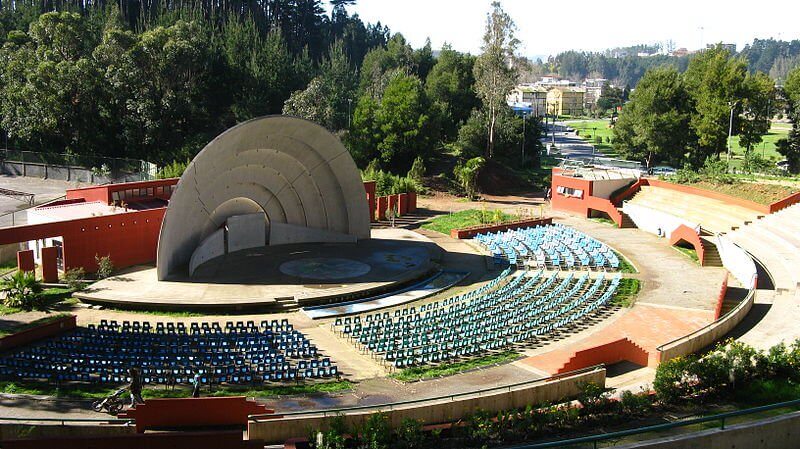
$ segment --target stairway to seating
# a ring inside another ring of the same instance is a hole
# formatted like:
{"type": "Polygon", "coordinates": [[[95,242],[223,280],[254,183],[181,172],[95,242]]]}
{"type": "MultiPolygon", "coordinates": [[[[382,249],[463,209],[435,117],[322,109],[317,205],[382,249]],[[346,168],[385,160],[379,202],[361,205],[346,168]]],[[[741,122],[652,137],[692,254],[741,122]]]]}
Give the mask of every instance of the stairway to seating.
{"type": "Polygon", "coordinates": [[[636,228],[636,226],[632,219],[621,209],[623,208],[618,208],[619,211],[622,217],[622,222],[620,228],[636,228]]]}
{"type": "Polygon", "coordinates": [[[703,228],[716,233],[729,232],[756,221],[764,215],[762,213],[740,206],[730,204],[720,200],[690,194],[660,187],[642,186],[641,190],[628,201],[631,203],[668,213],[694,223],[699,223],[703,228]]]}
{"type": "Polygon", "coordinates": [[[704,257],[703,266],[714,267],[721,267],[723,266],[720,254],[718,249],[716,245],[711,238],[701,236],[701,240],[703,245],[704,251],[704,257]]]}

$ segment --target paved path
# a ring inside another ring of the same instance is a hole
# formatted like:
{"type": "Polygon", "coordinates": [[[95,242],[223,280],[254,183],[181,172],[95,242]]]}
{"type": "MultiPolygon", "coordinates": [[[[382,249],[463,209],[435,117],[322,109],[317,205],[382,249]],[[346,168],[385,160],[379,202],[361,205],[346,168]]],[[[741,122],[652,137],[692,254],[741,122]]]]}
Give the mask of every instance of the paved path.
{"type": "Polygon", "coordinates": [[[548,148],[553,141],[561,156],[569,158],[591,158],[596,154],[595,147],[583,139],[576,135],[574,131],[566,132],[567,126],[565,122],[556,122],[555,126],[548,124],[548,136],[542,139],[542,143],[548,148]],[[551,134],[555,131],[555,135],[551,134]]]}

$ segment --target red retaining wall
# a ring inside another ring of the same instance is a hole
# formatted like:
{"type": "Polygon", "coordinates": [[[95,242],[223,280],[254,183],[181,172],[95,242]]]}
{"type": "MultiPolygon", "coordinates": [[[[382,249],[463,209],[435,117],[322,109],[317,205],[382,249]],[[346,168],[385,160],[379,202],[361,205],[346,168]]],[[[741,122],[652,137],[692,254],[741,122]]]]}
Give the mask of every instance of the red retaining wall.
{"type": "Polygon", "coordinates": [[[450,234],[451,238],[458,239],[465,239],[472,238],[481,233],[496,232],[538,226],[553,224],[551,216],[546,218],[520,220],[496,225],[484,225],[461,229],[453,229],[450,234]]]}
{"type": "Polygon", "coordinates": [[[58,248],[54,247],[45,247],[41,249],[42,275],[42,280],[46,283],[54,283],[58,282],[58,268],[57,264],[58,254],[58,248]]]}
{"type": "Polygon", "coordinates": [[[76,328],[76,315],[71,315],[55,321],[47,323],[0,338],[0,351],[4,351],[29,344],[38,340],[54,336],[72,329],[76,328]]]}
{"type": "Polygon", "coordinates": [[[683,241],[693,246],[696,251],[701,266],[705,266],[705,248],[700,237],[695,230],[685,225],[682,224],[672,232],[670,236],[670,245],[674,246],[683,241]]]}
{"type": "Polygon", "coordinates": [[[729,273],[726,273],[725,277],[721,286],[716,305],[714,318],[715,320],[719,319],[722,313],[722,309],[725,297],[727,292],[729,273]]]}
{"type": "Polygon", "coordinates": [[[642,366],[648,366],[648,352],[627,338],[623,338],[615,341],[594,347],[578,351],[556,373],[560,374],[596,365],[601,364],[611,364],[623,361],[629,361],[642,366]]]}
{"type": "Polygon", "coordinates": [[[71,449],[105,449],[109,448],[118,449],[180,449],[184,448],[201,449],[263,449],[264,445],[261,441],[244,441],[242,431],[226,431],[222,432],[193,432],[140,434],[116,436],[41,438],[14,440],[2,440],[2,449],[37,449],[46,448],[71,449]]]}
{"type": "Polygon", "coordinates": [[[169,192],[159,194],[157,188],[161,187],[174,185],[178,183],[178,177],[169,179],[111,184],[92,186],[67,190],[66,195],[67,200],[80,199],[87,201],[100,201],[106,204],[111,204],[113,201],[113,193],[116,192],[135,189],[152,189],[152,195],[138,195],[131,198],[126,198],[126,202],[146,199],[151,198],[158,198],[168,200],[171,196],[169,192]]]}
{"type": "MultiPolygon", "coordinates": [[[[17,264],[18,270],[28,272],[35,271],[35,265],[34,250],[23,250],[17,252],[17,264]]],[[[7,242],[10,243],[18,243],[16,242],[7,242]]]]}
{"type": "Polygon", "coordinates": [[[141,433],[149,429],[212,426],[228,426],[235,425],[246,426],[248,421],[248,415],[274,413],[263,405],[248,400],[243,396],[234,397],[211,397],[193,398],[151,399],[133,409],[120,414],[119,418],[135,418],[137,432],[141,433]]]}

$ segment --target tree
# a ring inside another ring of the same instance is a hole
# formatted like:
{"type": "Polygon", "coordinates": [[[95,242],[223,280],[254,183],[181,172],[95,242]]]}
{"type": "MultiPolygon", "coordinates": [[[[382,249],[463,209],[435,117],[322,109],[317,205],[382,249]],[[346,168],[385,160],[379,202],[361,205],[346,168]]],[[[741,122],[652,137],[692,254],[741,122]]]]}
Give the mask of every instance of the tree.
{"type": "Polygon", "coordinates": [[[459,163],[454,169],[454,175],[469,199],[473,199],[475,196],[477,188],[477,180],[480,172],[486,162],[484,158],[480,157],[476,157],[468,160],[464,163],[459,163]]]}
{"type": "Polygon", "coordinates": [[[43,289],[41,283],[35,278],[35,274],[31,272],[17,271],[9,277],[3,280],[0,286],[0,291],[4,294],[5,298],[3,302],[6,307],[17,308],[27,311],[42,308],[41,295],[43,289]]]}
{"type": "Polygon", "coordinates": [[[787,159],[790,173],[796,173],[800,172],[800,67],[793,69],[788,75],[783,90],[783,96],[787,104],[787,111],[789,118],[792,123],[792,127],[787,136],[777,142],[777,151],[787,159]]]}
{"type": "MultiPolygon", "coordinates": [[[[732,58],[728,50],[718,47],[707,50],[692,58],[684,77],[687,89],[691,96],[696,112],[691,116],[690,125],[697,136],[697,148],[691,158],[694,165],[699,165],[709,156],[717,156],[726,150],[731,110],[740,111],[742,106],[739,101],[745,96],[744,84],[747,68],[745,62],[741,59],[732,58]]],[[[736,122],[734,128],[738,127],[736,122]]]]}
{"type": "Polygon", "coordinates": [[[506,96],[515,86],[518,76],[515,61],[517,48],[520,42],[514,35],[515,27],[514,23],[510,16],[504,12],[499,2],[491,3],[492,10],[487,16],[486,30],[483,38],[482,53],[477,59],[474,67],[475,83],[475,89],[488,115],[486,156],[490,158],[494,155],[495,138],[497,118],[501,111],[507,108],[506,103],[506,96]]]}
{"type": "Polygon", "coordinates": [[[475,82],[473,73],[474,57],[454,51],[449,44],[445,44],[438,56],[436,63],[431,70],[426,80],[426,93],[439,118],[443,132],[443,138],[450,139],[455,138],[459,126],[465,122],[473,109],[480,104],[473,88],[475,82]]]}
{"type": "Polygon", "coordinates": [[[775,104],[776,93],[773,80],[761,71],[754,74],[748,74],[744,82],[744,97],[742,101],[742,115],[740,119],[739,138],[739,144],[746,149],[746,156],[749,156],[750,151],[757,145],[762,142],[762,136],[770,130],[770,118],[771,114],[770,107],[775,104]]]}
{"type": "Polygon", "coordinates": [[[96,275],[98,279],[103,279],[107,278],[113,274],[114,266],[112,261],[110,255],[102,256],[102,257],[97,254],[95,256],[95,261],[97,268],[96,275]]]}
{"type": "Polygon", "coordinates": [[[648,71],[639,83],[638,87],[631,95],[630,101],[624,106],[614,129],[614,147],[629,159],[643,160],[649,169],[658,161],[668,161],[676,166],[682,160],[687,147],[694,140],[690,127],[690,103],[689,96],[677,71],[671,68],[661,68],[648,71]]]}

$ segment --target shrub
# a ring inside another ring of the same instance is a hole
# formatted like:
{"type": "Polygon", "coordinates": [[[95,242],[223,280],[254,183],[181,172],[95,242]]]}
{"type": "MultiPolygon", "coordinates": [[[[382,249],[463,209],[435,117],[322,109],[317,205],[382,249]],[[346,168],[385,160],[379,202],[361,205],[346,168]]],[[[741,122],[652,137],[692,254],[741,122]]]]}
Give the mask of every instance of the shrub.
{"type": "Polygon", "coordinates": [[[418,182],[422,182],[425,174],[425,167],[424,162],[421,156],[418,156],[414,161],[407,175],[407,177],[412,179],[418,182]]]}
{"type": "Polygon", "coordinates": [[[693,387],[696,383],[693,373],[696,360],[693,355],[685,357],[678,357],[661,363],[656,370],[653,386],[659,401],[663,403],[672,403],[694,392],[693,387]]]}
{"type": "Polygon", "coordinates": [[[189,162],[188,160],[183,162],[179,161],[174,161],[166,165],[158,170],[156,177],[159,179],[180,178],[188,166],[189,162]]]}
{"type": "Polygon", "coordinates": [[[593,382],[589,382],[580,386],[581,391],[577,398],[582,407],[581,414],[585,416],[590,416],[610,412],[616,402],[611,400],[603,387],[593,382]]]}
{"type": "Polygon", "coordinates": [[[114,266],[109,254],[102,257],[96,254],[95,257],[95,261],[97,265],[97,270],[96,274],[98,279],[104,279],[108,277],[112,274],[114,270],[114,266]]]}
{"type": "Polygon", "coordinates": [[[322,432],[313,432],[309,439],[310,445],[316,449],[346,449],[346,436],[349,432],[345,421],[343,415],[337,415],[330,420],[328,431],[322,432]]]}
{"type": "Polygon", "coordinates": [[[361,436],[362,442],[362,446],[372,449],[388,449],[391,442],[392,432],[388,417],[385,413],[374,413],[367,419],[361,436]]]}
{"type": "Polygon", "coordinates": [[[82,290],[85,286],[85,270],[81,267],[74,267],[76,268],[71,268],[65,271],[63,278],[64,281],[70,289],[77,291],[82,290]]]}
{"type": "Polygon", "coordinates": [[[474,198],[477,190],[477,179],[480,172],[485,164],[485,159],[481,157],[475,157],[465,162],[467,163],[459,163],[455,168],[453,173],[468,198],[474,198]]]}
{"type": "Polygon", "coordinates": [[[620,400],[621,409],[624,414],[632,416],[640,416],[646,414],[650,409],[652,405],[651,399],[648,393],[644,391],[639,393],[634,393],[629,390],[625,390],[622,394],[620,400]]]}
{"type": "Polygon", "coordinates": [[[0,286],[0,290],[4,293],[5,297],[3,303],[6,307],[22,309],[26,311],[43,308],[42,295],[42,285],[35,277],[34,272],[17,271],[9,277],[3,280],[0,286]]]}
{"type": "Polygon", "coordinates": [[[410,418],[406,418],[401,422],[400,426],[397,430],[398,447],[402,449],[409,449],[418,448],[422,446],[425,440],[425,436],[422,429],[423,426],[422,421],[410,418]]]}

